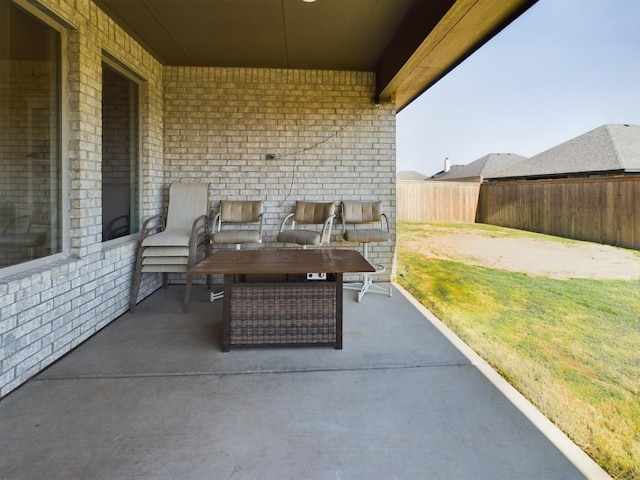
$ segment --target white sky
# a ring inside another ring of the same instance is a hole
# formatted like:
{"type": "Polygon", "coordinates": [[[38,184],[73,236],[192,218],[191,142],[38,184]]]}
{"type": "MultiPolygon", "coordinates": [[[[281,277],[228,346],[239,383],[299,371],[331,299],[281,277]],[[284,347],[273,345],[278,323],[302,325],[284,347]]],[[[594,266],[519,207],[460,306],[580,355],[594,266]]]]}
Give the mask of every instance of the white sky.
{"type": "Polygon", "coordinates": [[[541,0],[535,5],[397,115],[397,171],[414,170],[429,175],[442,171],[446,156],[454,164],[467,164],[489,153],[514,153],[529,157],[600,126],[613,123],[640,124],[640,0],[541,0]]]}

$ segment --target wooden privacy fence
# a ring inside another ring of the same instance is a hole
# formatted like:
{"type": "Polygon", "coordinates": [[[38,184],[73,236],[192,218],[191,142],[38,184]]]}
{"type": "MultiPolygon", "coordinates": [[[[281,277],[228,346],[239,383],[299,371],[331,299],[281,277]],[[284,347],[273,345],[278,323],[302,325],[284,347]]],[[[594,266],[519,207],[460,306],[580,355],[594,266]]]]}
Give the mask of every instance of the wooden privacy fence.
{"type": "Polygon", "coordinates": [[[397,181],[397,217],[398,221],[483,223],[640,250],[640,177],[616,177],[498,182],[486,183],[431,181],[397,181]]]}
{"type": "Polygon", "coordinates": [[[415,181],[397,181],[396,190],[396,211],[397,219],[401,221],[426,222],[458,222],[471,223],[475,222],[480,186],[479,182],[415,181]]]}
{"type": "Polygon", "coordinates": [[[554,235],[557,236],[635,249],[640,249],[640,177],[611,177],[603,178],[541,180],[484,183],[480,189],[477,222],[554,235]]]}

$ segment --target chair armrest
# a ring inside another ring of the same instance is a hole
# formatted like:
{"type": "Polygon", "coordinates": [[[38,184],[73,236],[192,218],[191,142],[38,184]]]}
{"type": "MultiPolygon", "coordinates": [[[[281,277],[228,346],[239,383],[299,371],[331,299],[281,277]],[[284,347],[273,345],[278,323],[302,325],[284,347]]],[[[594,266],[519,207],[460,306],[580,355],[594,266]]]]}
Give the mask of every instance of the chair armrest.
{"type": "Polygon", "coordinates": [[[206,215],[202,215],[195,220],[192,226],[191,234],[189,244],[189,255],[188,266],[191,267],[196,263],[198,247],[204,243],[208,253],[208,245],[210,241],[209,234],[210,234],[209,223],[209,217],[206,215]]]}
{"type": "MultiPolygon", "coordinates": [[[[294,213],[291,213],[286,216],[281,223],[279,230],[279,233],[283,232],[285,228],[286,224],[289,219],[293,219],[294,215],[294,213]]],[[[295,220],[292,220],[291,223],[291,228],[292,230],[295,226],[295,220]]]]}
{"type": "Polygon", "coordinates": [[[260,213],[259,218],[259,231],[260,237],[262,237],[263,223],[263,213],[260,213]]]}
{"type": "Polygon", "coordinates": [[[390,232],[389,223],[387,215],[384,213],[382,213],[381,216],[384,220],[386,227],[386,231],[389,232],[390,232]]]}
{"type": "Polygon", "coordinates": [[[197,239],[204,235],[208,236],[210,232],[210,229],[207,215],[201,215],[193,222],[192,226],[190,240],[197,239]]]}
{"type": "Polygon", "coordinates": [[[217,213],[215,216],[211,225],[211,233],[216,232],[221,230],[221,214],[217,213]]]}
{"type": "Polygon", "coordinates": [[[154,216],[150,217],[144,221],[141,232],[140,241],[144,240],[147,237],[155,233],[158,233],[164,230],[166,226],[163,214],[159,214],[154,216]],[[155,225],[153,225],[154,222],[159,222],[155,225]]]}
{"type": "Polygon", "coordinates": [[[327,243],[329,242],[331,234],[333,222],[334,217],[335,219],[335,214],[333,214],[325,218],[323,225],[321,236],[321,243],[325,243],[325,237],[327,243]]]}

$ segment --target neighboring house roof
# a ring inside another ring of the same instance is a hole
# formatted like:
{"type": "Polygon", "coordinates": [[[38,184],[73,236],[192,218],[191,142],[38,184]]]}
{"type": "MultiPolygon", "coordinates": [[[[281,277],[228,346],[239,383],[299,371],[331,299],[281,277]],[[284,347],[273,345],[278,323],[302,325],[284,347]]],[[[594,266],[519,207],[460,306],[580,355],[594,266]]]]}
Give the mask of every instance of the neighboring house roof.
{"type": "Polygon", "coordinates": [[[490,153],[467,165],[453,165],[448,172],[439,172],[431,178],[438,180],[451,180],[455,179],[481,176],[484,178],[491,178],[497,173],[510,166],[515,165],[527,160],[527,158],[513,153],[490,153]]]}
{"type": "Polygon", "coordinates": [[[496,174],[493,178],[544,177],[554,177],[568,175],[603,173],[640,173],[640,126],[636,125],[616,124],[606,124],[536,155],[525,161],[504,169],[496,174]]]}
{"type": "Polygon", "coordinates": [[[397,172],[396,176],[397,180],[414,180],[421,181],[426,179],[427,175],[421,173],[416,171],[400,171],[402,172],[397,172]]]}

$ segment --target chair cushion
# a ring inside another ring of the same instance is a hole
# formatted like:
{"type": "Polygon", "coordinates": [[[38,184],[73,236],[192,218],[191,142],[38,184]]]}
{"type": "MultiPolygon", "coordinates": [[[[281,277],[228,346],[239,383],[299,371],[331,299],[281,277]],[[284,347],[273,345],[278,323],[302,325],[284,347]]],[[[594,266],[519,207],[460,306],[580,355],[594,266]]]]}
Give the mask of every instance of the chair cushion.
{"type": "Polygon", "coordinates": [[[327,203],[309,202],[297,201],[296,204],[294,219],[296,223],[311,224],[323,224],[327,217],[335,214],[335,203],[327,203]]]}
{"type": "Polygon", "coordinates": [[[370,230],[360,229],[350,229],[346,230],[343,236],[344,240],[351,242],[367,243],[376,242],[387,242],[390,238],[390,233],[384,230],[374,229],[370,230]]]}
{"type": "Polygon", "coordinates": [[[142,258],[151,257],[189,257],[189,247],[179,247],[169,246],[165,247],[161,246],[154,246],[150,247],[146,247],[142,252],[142,258]]]}
{"type": "Polygon", "coordinates": [[[212,243],[219,244],[232,244],[255,243],[261,243],[262,239],[259,231],[255,230],[250,230],[224,230],[217,232],[212,235],[212,243]]]}
{"type": "Polygon", "coordinates": [[[188,257],[175,257],[164,256],[160,257],[147,257],[143,258],[142,265],[184,265],[188,264],[188,257]]]}
{"type": "Polygon", "coordinates": [[[319,245],[321,241],[321,234],[317,232],[313,231],[301,230],[289,230],[287,231],[280,232],[277,238],[278,242],[291,243],[295,243],[301,245],[319,245]]]}
{"type": "Polygon", "coordinates": [[[153,247],[166,246],[178,246],[187,247],[189,246],[190,230],[165,230],[165,231],[146,237],[142,243],[142,247],[148,247],[155,246],[153,247]]]}
{"type": "Polygon", "coordinates": [[[153,272],[157,273],[161,272],[162,273],[185,273],[188,269],[188,264],[178,265],[170,265],[164,264],[166,265],[143,265],[141,269],[141,273],[153,273],[153,272]]]}
{"type": "Polygon", "coordinates": [[[224,223],[250,223],[260,221],[260,216],[263,212],[263,201],[225,201],[220,201],[220,220],[224,223]]]}
{"type": "Polygon", "coordinates": [[[166,223],[168,230],[178,229],[179,230],[190,230],[195,220],[199,217],[208,213],[208,183],[185,183],[175,182],[171,184],[169,192],[169,203],[166,223]]]}
{"type": "Polygon", "coordinates": [[[345,223],[352,224],[357,224],[379,222],[382,217],[382,201],[366,202],[356,202],[342,201],[342,215],[345,223]]]}

